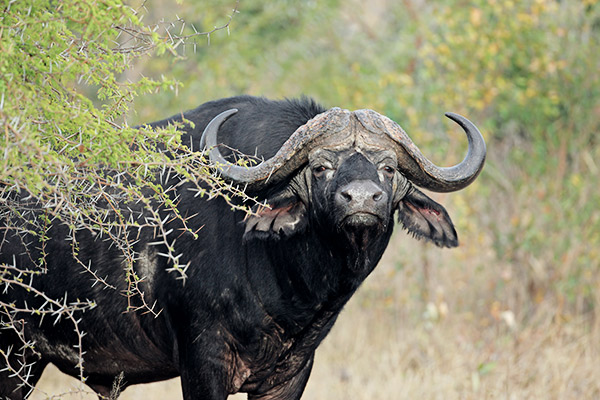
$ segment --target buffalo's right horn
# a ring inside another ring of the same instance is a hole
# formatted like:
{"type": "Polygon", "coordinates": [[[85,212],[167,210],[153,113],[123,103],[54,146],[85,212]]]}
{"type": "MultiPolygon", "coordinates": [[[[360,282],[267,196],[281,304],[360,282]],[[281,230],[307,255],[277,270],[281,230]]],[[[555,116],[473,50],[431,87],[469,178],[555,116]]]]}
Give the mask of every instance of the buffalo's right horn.
{"type": "Polygon", "coordinates": [[[217,134],[220,126],[228,118],[237,112],[237,109],[230,109],[219,114],[206,126],[201,141],[209,151],[209,158],[211,162],[220,172],[223,177],[234,182],[251,186],[260,186],[268,182],[272,184],[283,179],[306,162],[308,152],[313,147],[308,145],[317,138],[322,137],[333,131],[337,130],[346,125],[349,117],[349,111],[334,108],[318,115],[297,129],[286,141],[273,157],[255,166],[243,166],[234,164],[225,159],[218,149],[217,134]]]}

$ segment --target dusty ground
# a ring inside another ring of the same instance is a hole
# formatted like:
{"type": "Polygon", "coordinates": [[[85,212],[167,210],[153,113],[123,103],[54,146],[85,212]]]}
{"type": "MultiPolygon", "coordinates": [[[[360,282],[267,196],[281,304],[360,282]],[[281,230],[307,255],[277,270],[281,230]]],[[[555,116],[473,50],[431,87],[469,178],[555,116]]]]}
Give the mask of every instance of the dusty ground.
{"type": "MultiPolygon", "coordinates": [[[[556,305],[542,299],[536,309],[525,308],[517,266],[500,266],[489,264],[484,244],[463,245],[458,250],[440,250],[418,243],[399,231],[380,265],[344,310],[332,332],[318,350],[314,369],[303,399],[595,399],[600,398],[600,331],[585,315],[562,317],[555,309],[556,305]]],[[[69,390],[77,390],[78,382],[48,367],[33,399],[43,399],[60,393],[62,399],[97,399],[92,393],[64,395],[69,390]]],[[[182,399],[178,379],[165,382],[131,387],[124,391],[121,399],[182,399]]]]}

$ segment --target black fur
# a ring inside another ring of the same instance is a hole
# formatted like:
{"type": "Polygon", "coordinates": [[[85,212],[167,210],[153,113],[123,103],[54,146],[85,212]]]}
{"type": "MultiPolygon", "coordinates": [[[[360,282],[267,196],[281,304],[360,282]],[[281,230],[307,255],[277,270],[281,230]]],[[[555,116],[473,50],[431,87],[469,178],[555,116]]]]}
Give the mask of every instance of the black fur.
{"type": "MultiPolygon", "coordinates": [[[[430,201],[414,189],[400,205],[392,204],[393,175],[380,182],[377,168],[364,157],[340,157],[338,171],[318,172],[314,165],[303,166],[290,180],[255,194],[272,205],[271,209],[256,209],[256,215],[248,217],[232,210],[222,199],[205,200],[197,198],[184,185],[178,188],[181,215],[198,215],[186,222],[200,237],[185,234],[177,239],[175,252],[183,254],[180,263],[190,263],[185,286],[169,272],[167,260],[157,254],[165,249],[147,244],[155,241],[152,230],[142,230],[135,249],[143,260],[136,267],[139,275],[147,277],[143,286],[148,304],[156,303],[161,312],[156,318],[149,314],[125,313],[128,301],[121,293],[127,289],[119,250],[85,230],[78,233],[80,259],[92,262],[93,269],[118,290],[92,286],[90,276],[72,259],[67,228],[56,221],[49,232],[51,239],[46,245],[48,273],[33,278],[35,287],[54,298],[95,299],[99,307],[77,315],[82,324],[86,382],[98,392],[107,396],[114,378],[122,371],[127,385],[181,376],[184,399],[225,399],[230,392],[247,391],[250,399],[266,398],[299,399],[309,376],[316,348],[329,331],[345,303],[376,265],[388,243],[393,227],[392,216],[398,206],[404,226],[419,236],[429,237],[438,245],[456,245],[451,221],[439,204],[433,220],[426,210],[432,207],[430,201]],[[373,214],[347,214],[334,199],[342,187],[358,180],[375,180],[385,194],[386,203],[377,206],[373,214]]],[[[201,135],[208,122],[222,111],[235,107],[240,111],[224,123],[219,132],[219,141],[244,153],[270,158],[298,127],[325,110],[310,99],[276,101],[244,96],[209,102],[183,115],[192,122],[183,140],[198,148],[201,135]]],[[[26,321],[25,336],[36,342],[39,359],[30,352],[29,361],[37,361],[28,381],[34,385],[47,362],[55,363],[65,374],[78,375],[72,353],[77,340],[70,321],[19,314],[26,321]]],[[[9,231],[0,244],[0,263],[13,264],[13,256],[21,268],[34,268],[20,239],[9,231]]],[[[37,306],[44,300],[14,286],[0,292],[0,301],[37,306]]],[[[26,391],[13,391],[19,381],[0,371],[0,397],[21,398],[26,391]]],[[[18,349],[20,341],[11,330],[0,329],[0,349],[12,344],[18,349]]],[[[177,116],[150,125],[161,126],[182,118],[177,116]]],[[[177,220],[171,226],[179,236],[177,220]]],[[[35,243],[29,250],[37,258],[35,243]]]]}

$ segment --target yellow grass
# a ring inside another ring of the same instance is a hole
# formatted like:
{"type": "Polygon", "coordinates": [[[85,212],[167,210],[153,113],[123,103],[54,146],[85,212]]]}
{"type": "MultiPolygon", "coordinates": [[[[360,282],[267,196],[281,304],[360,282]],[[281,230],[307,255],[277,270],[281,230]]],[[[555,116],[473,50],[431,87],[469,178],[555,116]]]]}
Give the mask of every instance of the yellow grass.
{"type": "MultiPolygon", "coordinates": [[[[562,317],[556,305],[542,297],[535,309],[525,309],[518,266],[495,266],[488,257],[485,243],[466,244],[456,250],[441,250],[419,243],[399,232],[394,238],[380,265],[344,310],[331,333],[317,351],[316,362],[303,399],[539,399],[600,399],[600,335],[586,315],[562,317]],[[497,282],[504,282],[499,291],[497,282]]],[[[65,392],[79,387],[77,381],[48,367],[32,399],[43,399],[60,393],[64,399],[96,399],[92,393],[66,396],[65,392]]],[[[175,380],[131,387],[125,390],[120,399],[182,399],[179,381],[175,380]]],[[[246,395],[236,395],[236,399],[243,399],[246,395]]]]}

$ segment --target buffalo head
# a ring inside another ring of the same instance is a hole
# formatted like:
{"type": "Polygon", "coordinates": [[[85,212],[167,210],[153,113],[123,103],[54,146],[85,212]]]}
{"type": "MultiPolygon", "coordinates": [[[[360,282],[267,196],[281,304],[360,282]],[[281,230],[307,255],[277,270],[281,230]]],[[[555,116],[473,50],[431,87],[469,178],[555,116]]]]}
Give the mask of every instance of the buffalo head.
{"type": "Polygon", "coordinates": [[[218,148],[217,135],[220,126],[238,110],[233,109],[221,113],[210,122],[204,131],[202,143],[210,149],[209,158],[225,179],[244,186],[252,193],[259,193],[267,200],[269,207],[255,209],[255,213],[246,219],[246,237],[273,238],[289,237],[304,230],[309,225],[320,226],[319,231],[328,234],[342,233],[356,246],[363,247],[373,238],[391,230],[393,214],[398,211],[400,223],[413,235],[431,240],[439,246],[455,247],[458,243],[456,232],[446,210],[415,187],[419,186],[437,192],[448,192],[462,189],[475,179],[483,167],[486,153],[484,140],[475,126],[462,116],[450,113],[445,114],[460,125],[467,134],[469,145],[468,154],[462,162],[450,168],[440,168],[424,157],[400,126],[388,118],[370,110],[351,111],[333,108],[313,118],[295,131],[272,158],[250,167],[233,164],[223,157],[218,148]]]}

